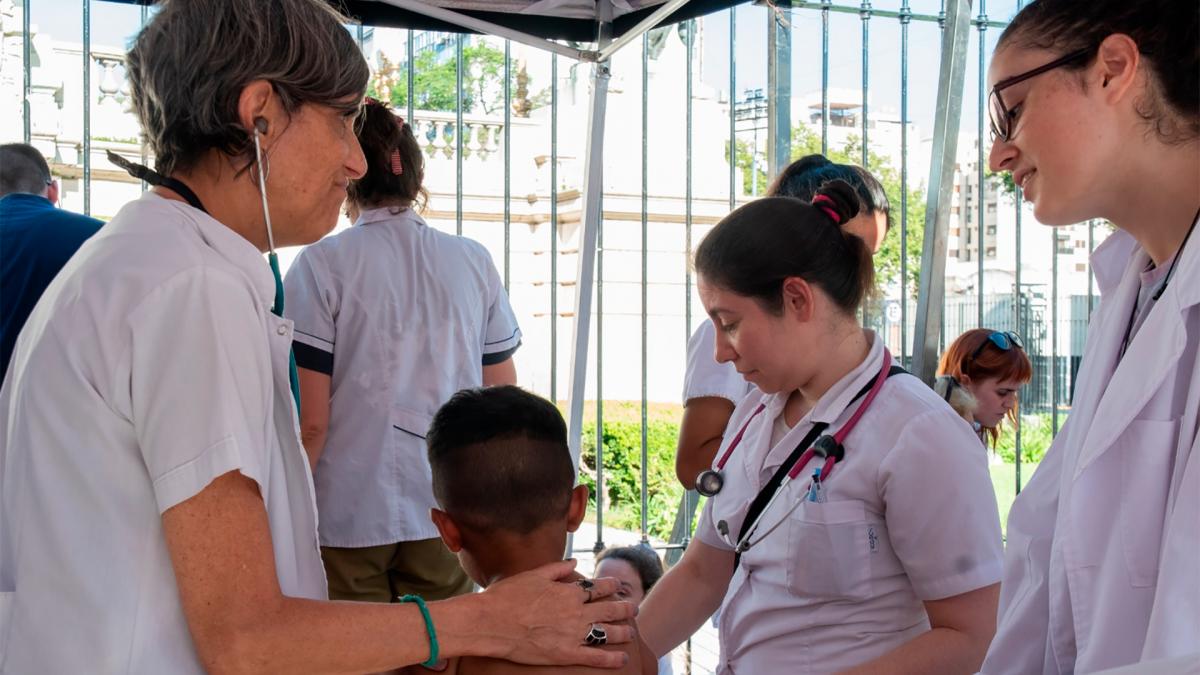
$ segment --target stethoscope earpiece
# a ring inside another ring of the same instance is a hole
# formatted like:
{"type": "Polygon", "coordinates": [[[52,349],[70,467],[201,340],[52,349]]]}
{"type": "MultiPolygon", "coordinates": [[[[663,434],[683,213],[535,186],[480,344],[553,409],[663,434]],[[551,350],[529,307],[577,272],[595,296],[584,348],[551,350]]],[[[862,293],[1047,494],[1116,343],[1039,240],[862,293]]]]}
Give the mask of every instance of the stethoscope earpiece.
{"type": "Polygon", "coordinates": [[[268,124],[264,117],[258,117],[254,119],[254,127],[256,132],[262,134],[266,134],[268,130],[268,124]]]}

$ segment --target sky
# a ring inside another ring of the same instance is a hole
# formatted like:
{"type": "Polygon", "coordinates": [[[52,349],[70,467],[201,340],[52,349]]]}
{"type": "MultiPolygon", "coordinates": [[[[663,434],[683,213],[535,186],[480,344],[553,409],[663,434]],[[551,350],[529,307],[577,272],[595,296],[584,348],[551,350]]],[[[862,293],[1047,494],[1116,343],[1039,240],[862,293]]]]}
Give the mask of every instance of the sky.
{"type": "MultiPolygon", "coordinates": [[[[914,21],[909,28],[909,117],[926,135],[931,127],[936,101],[941,33],[936,23],[914,21]]],[[[901,31],[898,19],[876,16],[869,21],[868,77],[871,108],[886,108],[899,113],[901,103],[901,31]]],[[[734,57],[737,95],[740,99],[746,89],[762,88],[767,85],[766,30],[769,19],[768,8],[746,4],[736,8],[736,36],[734,57]]],[[[792,24],[792,92],[797,96],[821,90],[821,14],[816,1],[789,11],[792,24]]],[[[863,20],[856,14],[830,12],[830,87],[862,91],[863,20]]],[[[703,18],[699,79],[716,90],[729,90],[729,10],[703,18]]],[[[94,45],[124,48],[139,27],[143,10],[139,6],[95,0],[91,5],[91,38],[94,45]]],[[[79,42],[82,38],[82,0],[31,0],[31,19],[38,29],[64,41],[79,42]]],[[[972,28],[968,48],[966,86],[964,91],[963,130],[974,130],[977,122],[979,74],[979,31],[972,28]]],[[[986,12],[990,20],[1008,21],[1016,11],[1018,0],[976,0],[972,13],[986,12]]],[[[941,0],[908,0],[914,13],[936,15],[941,8],[941,0]]],[[[984,59],[989,59],[1000,29],[990,27],[984,35],[984,59]]],[[[870,4],[874,9],[899,11],[902,0],[881,0],[870,4]]],[[[851,0],[835,0],[837,6],[860,7],[851,0]]]]}

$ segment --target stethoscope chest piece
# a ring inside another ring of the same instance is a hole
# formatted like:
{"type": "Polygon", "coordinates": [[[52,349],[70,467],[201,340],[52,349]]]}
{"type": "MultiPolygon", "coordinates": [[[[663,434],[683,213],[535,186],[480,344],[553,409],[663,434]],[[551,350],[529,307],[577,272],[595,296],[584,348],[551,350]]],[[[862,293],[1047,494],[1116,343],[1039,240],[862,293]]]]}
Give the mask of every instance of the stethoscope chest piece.
{"type": "Polygon", "coordinates": [[[711,498],[718,494],[723,487],[724,479],[721,471],[709,469],[698,475],[696,482],[696,490],[700,495],[711,498]]]}

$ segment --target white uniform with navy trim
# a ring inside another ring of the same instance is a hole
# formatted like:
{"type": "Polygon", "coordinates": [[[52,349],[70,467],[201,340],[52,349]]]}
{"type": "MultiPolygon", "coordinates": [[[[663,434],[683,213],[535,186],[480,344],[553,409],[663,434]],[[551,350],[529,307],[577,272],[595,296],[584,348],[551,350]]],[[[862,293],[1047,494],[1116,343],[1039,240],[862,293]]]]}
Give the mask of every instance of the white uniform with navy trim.
{"type": "Polygon", "coordinates": [[[255,481],[265,504],[277,577],[284,596],[326,599],[326,580],[317,544],[315,503],[287,373],[292,323],[270,313],[276,285],[261,252],[239,235],[191,206],[148,193],[128,205],[79,250],[46,291],[23,329],[0,398],[0,673],[201,673],[164,538],[161,513],[201,492],[216,477],[235,470],[255,481]]]}
{"type": "Polygon", "coordinates": [[[997,632],[981,670],[988,675],[1080,673],[1133,665],[1121,672],[1200,674],[1200,240],[1195,232],[1183,252],[1167,288],[1147,314],[1123,356],[1118,358],[1149,258],[1130,235],[1118,230],[1096,249],[1091,261],[1103,299],[1091,320],[1071,416],[1009,514],[1007,550],[997,632]]]}
{"type": "Polygon", "coordinates": [[[438,537],[428,512],[435,504],[424,438],[435,411],[458,390],[482,385],[482,367],[509,359],[521,343],[521,334],[499,275],[487,250],[478,242],[431,229],[414,211],[383,208],[363,211],[355,226],[305,248],[288,272],[285,283],[287,316],[296,322],[296,353],[299,366],[331,374],[331,412],[326,444],[314,473],[323,546],[359,548],[438,537]]]}
{"type": "Polygon", "coordinates": [[[684,404],[695,398],[710,397],[724,398],[736,405],[749,393],[757,388],[745,380],[736,370],[732,363],[720,363],[715,360],[715,327],[712,320],[706,318],[695,330],[689,340],[687,348],[683,400],[684,404]]]}
{"type": "MultiPolygon", "coordinates": [[[[803,501],[789,517],[786,512],[808,493],[811,475],[821,460],[811,461],[765,513],[757,533],[730,582],[719,620],[721,657],[717,673],[828,673],[855,666],[884,654],[930,628],[922,601],[947,598],[997,583],[1001,575],[1002,544],[997,507],[986,461],[968,424],[917,378],[903,374],[891,377],[845,441],[845,459],[838,463],[824,488],[823,502],[803,501]]],[[[707,545],[732,550],[718,532],[717,521],[726,520],[731,541],[737,536],[751,500],[817,421],[829,422],[832,434],[858,409],[849,402],[883,367],[883,342],[871,333],[872,347],[866,360],[834,385],[806,416],[772,448],[770,440],[775,420],[782,413],[788,394],[747,395],[734,412],[727,430],[740,429],[761,402],[767,406],[751,423],[727,463],[723,491],[707,501],[695,535],[707,545]]],[[[737,434],[727,433],[718,458],[737,434]]]]}

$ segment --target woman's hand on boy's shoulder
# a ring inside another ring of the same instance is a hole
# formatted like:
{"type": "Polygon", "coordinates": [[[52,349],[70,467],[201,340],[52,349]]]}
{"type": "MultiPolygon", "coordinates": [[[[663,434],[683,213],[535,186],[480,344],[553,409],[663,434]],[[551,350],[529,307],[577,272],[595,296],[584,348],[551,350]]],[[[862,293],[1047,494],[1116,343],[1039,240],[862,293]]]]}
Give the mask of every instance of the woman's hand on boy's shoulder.
{"type": "Polygon", "coordinates": [[[585,645],[584,640],[594,623],[604,627],[611,645],[631,643],[636,633],[629,621],[636,613],[636,606],[624,601],[596,602],[614,594],[620,586],[614,579],[598,579],[585,589],[580,583],[569,583],[574,576],[575,560],[551,564],[505,579],[490,586],[481,595],[486,602],[479,603],[477,608],[484,613],[479,624],[494,630],[504,630],[506,647],[501,653],[487,655],[532,665],[581,665],[602,668],[622,668],[628,659],[628,655],[585,645]]]}

